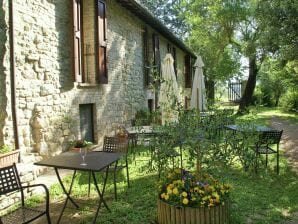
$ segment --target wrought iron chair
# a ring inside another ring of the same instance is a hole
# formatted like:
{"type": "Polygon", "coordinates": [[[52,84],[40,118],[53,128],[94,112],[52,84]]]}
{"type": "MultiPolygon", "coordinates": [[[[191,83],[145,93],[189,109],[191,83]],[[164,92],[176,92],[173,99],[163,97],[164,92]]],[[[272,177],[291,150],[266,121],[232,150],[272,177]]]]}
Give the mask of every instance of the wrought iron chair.
{"type": "Polygon", "coordinates": [[[124,138],[112,137],[105,136],[104,139],[103,147],[103,151],[108,152],[119,152],[124,153],[124,162],[119,164],[118,161],[116,162],[113,170],[114,180],[114,191],[116,201],[117,199],[117,181],[116,179],[117,173],[119,170],[126,169],[127,182],[128,188],[129,186],[129,176],[128,159],[128,155],[127,157],[128,151],[128,139],[124,138]]]}
{"type": "Polygon", "coordinates": [[[6,167],[0,168],[0,196],[9,193],[16,192],[20,192],[21,196],[21,207],[1,217],[0,218],[0,223],[3,224],[20,224],[18,223],[26,224],[31,222],[35,220],[44,215],[46,215],[48,224],[51,224],[51,221],[49,213],[49,192],[47,188],[44,184],[37,184],[25,186],[21,186],[20,178],[15,164],[6,167]],[[24,190],[31,187],[43,187],[45,191],[46,197],[46,201],[45,210],[30,208],[25,206],[25,201],[24,190]]]}
{"type": "Polygon", "coordinates": [[[280,131],[269,131],[263,132],[261,133],[258,141],[256,144],[255,150],[256,154],[256,172],[257,170],[257,160],[259,155],[264,154],[266,155],[266,168],[268,164],[268,155],[271,154],[276,154],[277,158],[277,174],[279,174],[279,146],[283,130],[280,131]],[[276,145],[276,149],[275,149],[271,147],[272,145],[276,145]]]}

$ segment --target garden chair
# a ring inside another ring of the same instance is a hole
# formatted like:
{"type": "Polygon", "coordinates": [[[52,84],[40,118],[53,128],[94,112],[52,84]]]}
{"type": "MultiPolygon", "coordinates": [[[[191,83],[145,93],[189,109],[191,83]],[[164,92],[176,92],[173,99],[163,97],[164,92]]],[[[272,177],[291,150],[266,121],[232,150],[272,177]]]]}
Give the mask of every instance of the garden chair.
{"type": "Polygon", "coordinates": [[[279,174],[279,146],[283,130],[279,131],[270,131],[262,132],[260,135],[258,142],[257,142],[255,147],[256,157],[256,164],[255,168],[257,173],[257,160],[259,156],[259,155],[263,154],[266,155],[266,168],[268,164],[268,155],[271,154],[276,154],[277,160],[277,174],[279,174]],[[271,146],[276,145],[276,149],[275,149],[271,146]]]}
{"type": "Polygon", "coordinates": [[[31,222],[35,220],[44,215],[46,215],[47,219],[47,223],[50,224],[51,222],[49,211],[49,192],[47,188],[44,184],[37,184],[25,186],[21,186],[20,178],[18,174],[17,168],[15,164],[1,168],[0,169],[0,195],[4,195],[8,193],[19,192],[21,196],[21,207],[1,217],[0,218],[0,224],[26,224],[31,222]],[[24,190],[33,187],[43,187],[45,191],[46,199],[45,210],[34,208],[30,208],[25,206],[25,198],[24,194],[25,194],[24,190]]]}
{"type": "Polygon", "coordinates": [[[103,151],[108,152],[119,152],[124,153],[124,162],[119,163],[118,161],[116,162],[114,167],[112,171],[114,180],[113,179],[114,188],[115,200],[117,200],[117,188],[116,183],[117,183],[116,179],[117,173],[119,170],[126,169],[127,182],[128,188],[129,186],[129,177],[128,158],[128,139],[123,139],[116,137],[111,137],[105,136],[104,139],[103,147],[103,151]]]}

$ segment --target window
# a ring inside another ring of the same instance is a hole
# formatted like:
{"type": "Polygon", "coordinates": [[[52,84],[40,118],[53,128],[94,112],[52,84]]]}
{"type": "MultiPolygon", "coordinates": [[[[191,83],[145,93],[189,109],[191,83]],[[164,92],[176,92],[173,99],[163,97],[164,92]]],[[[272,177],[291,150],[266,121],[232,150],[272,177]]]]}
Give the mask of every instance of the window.
{"type": "Polygon", "coordinates": [[[190,55],[186,55],[185,58],[184,70],[185,82],[185,88],[191,88],[192,79],[191,75],[192,77],[191,62],[191,57],[190,55]]]}
{"type": "Polygon", "coordinates": [[[107,64],[106,35],[106,3],[102,0],[73,0],[73,12],[74,34],[74,66],[75,82],[95,84],[98,83],[104,84],[108,83],[107,64]]]}

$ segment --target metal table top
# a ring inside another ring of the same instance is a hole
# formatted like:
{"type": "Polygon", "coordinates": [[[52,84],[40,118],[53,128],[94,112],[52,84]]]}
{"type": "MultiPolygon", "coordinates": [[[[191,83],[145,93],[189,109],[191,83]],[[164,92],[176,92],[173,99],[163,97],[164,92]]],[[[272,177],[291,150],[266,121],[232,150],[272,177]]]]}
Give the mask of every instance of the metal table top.
{"type": "Polygon", "coordinates": [[[266,126],[260,125],[254,126],[256,127],[251,127],[251,129],[246,129],[239,125],[234,124],[232,125],[226,125],[225,127],[228,129],[235,131],[248,131],[252,130],[250,131],[265,132],[276,131],[276,130],[266,126]]]}
{"type": "Polygon", "coordinates": [[[33,163],[36,165],[46,166],[51,167],[57,168],[74,170],[91,171],[100,171],[120,159],[124,154],[122,153],[107,152],[97,151],[91,151],[93,152],[88,152],[85,157],[85,160],[87,164],[86,166],[80,165],[82,162],[82,158],[80,154],[81,153],[73,152],[65,152],[51,158],[44,159],[39,162],[33,163]]]}

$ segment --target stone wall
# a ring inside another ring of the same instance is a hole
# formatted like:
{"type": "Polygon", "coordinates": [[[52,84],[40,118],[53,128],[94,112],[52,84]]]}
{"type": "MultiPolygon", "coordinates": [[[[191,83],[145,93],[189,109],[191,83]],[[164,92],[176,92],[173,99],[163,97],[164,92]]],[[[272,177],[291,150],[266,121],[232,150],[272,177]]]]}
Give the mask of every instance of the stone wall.
{"type": "MultiPolygon", "coordinates": [[[[67,148],[69,140],[80,137],[79,104],[92,104],[94,109],[94,119],[95,139],[100,145],[104,135],[112,133],[120,123],[129,125],[136,111],[147,107],[147,98],[154,98],[153,94],[147,94],[148,90],[144,86],[143,32],[146,25],[149,30],[149,49],[152,56],[152,33],[157,32],[113,0],[107,0],[107,54],[109,83],[104,85],[83,86],[73,81],[72,64],[72,35],[71,1],[15,0],[15,42],[17,115],[22,163],[32,163],[31,154],[47,156],[59,153],[67,148]]],[[[8,31],[8,1],[0,1],[0,106],[1,110],[0,117],[0,144],[4,143],[13,145],[13,133],[11,117],[10,88],[10,71],[8,31]]],[[[184,88],[184,57],[185,53],[176,46],[177,52],[177,64],[179,88],[182,95],[188,94],[184,88]]],[[[40,171],[35,171],[31,165],[25,165],[28,169],[22,173],[22,180],[29,183],[36,178],[40,171]]],[[[167,51],[168,40],[160,36],[160,43],[161,59],[163,59],[167,51]]],[[[10,203],[6,204],[0,208],[4,208],[10,203]]],[[[12,203],[18,199],[11,199],[12,203]]]]}
{"type": "MultiPolygon", "coordinates": [[[[79,109],[79,104],[93,104],[95,109],[95,139],[100,142],[103,136],[110,133],[120,124],[128,124],[133,117],[136,111],[147,106],[147,94],[143,84],[144,80],[143,39],[142,37],[146,24],[112,0],[107,0],[107,35],[108,67],[109,83],[105,85],[99,85],[83,87],[73,82],[71,45],[72,37],[71,1],[40,1],[30,0],[26,1],[15,0],[15,30],[16,80],[17,109],[20,145],[22,152],[37,152],[43,155],[52,155],[60,152],[66,148],[68,140],[80,136],[79,109]]],[[[1,129],[1,136],[12,127],[5,120],[9,119],[9,88],[1,88],[1,94],[7,97],[1,97],[1,107],[6,109],[6,115],[0,119],[1,129]]],[[[178,81],[181,92],[184,95],[184,52],[177,48],[178,81]]],[[[2,60],[0,71],[5,74],[1,78],[1,86],[9,85],[9,60],[2,60]]],[[[163,59],[167,51],[167,45],[169,41],[160,36],[160,43],[161,59],[163,59]]],[[[1,27],[7,25],[7,19],[1,18],[1,27]]],[[[1,29],[1,38],[5,40],[5,29],[1,29]]],[[[3,2],[2,11],[5,6],[4,14],[7,18],[7,7],[3,2]]],[[[7,134],[2,139],[13,139],[11,134],[7,134]]],[[[149,27],[149,37],[156,31],[149,27]]],[[[8,51],[0,56],[7,58],[8,51]]],[[[153,41],[150,37],[149,43],[153,41]]],[[[7,39],[5,45],[9,44],[7,39]]]]}
{"type": "Polygon", "coordinates": [[[1,107],[0,114],[0,146],[4,144],[8,144],[9,145],[14,143],[13,138],[13,128],[11,112],[10,85],[10,69],[9,56],[10,52],[9,41],[9,10],[8,1],[0,1],[0,109],[1,107]]]}

